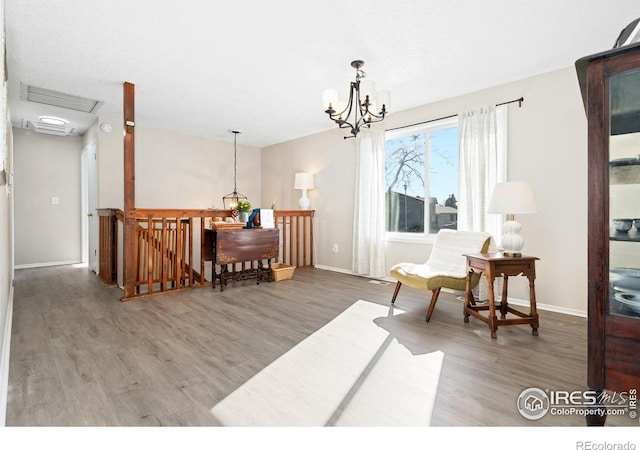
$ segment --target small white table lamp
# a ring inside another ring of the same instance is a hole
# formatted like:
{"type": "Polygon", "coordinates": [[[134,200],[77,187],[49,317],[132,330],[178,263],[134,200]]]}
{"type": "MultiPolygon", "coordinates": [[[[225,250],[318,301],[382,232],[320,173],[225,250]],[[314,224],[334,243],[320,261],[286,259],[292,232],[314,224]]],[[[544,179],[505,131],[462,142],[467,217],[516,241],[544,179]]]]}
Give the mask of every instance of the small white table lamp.
{"type": "Polygon", "coordinates": [[[537,213],[536,201],[530,185],[525,182],[505,182],[496,184],[492,195],[487,213],[497,213],[506,214],[506,221],[503,226],[503,234],[501,243],[503,248],[503,253],[508,256],[521,256],[520,250],[523,248],[524,240],[520,234],[521,226],[515,219],[515,214],[526,214],[537,213]]]}
{"type": "Polygon", "coordinates": [[[310,201],[307,195],[307,189],[314,189],[314,183],[313,174],[307,173],[296,173],[295,176],[294,188],[302,190],[302,195],[299,201],[299,205],[302,210],[307,210],[310,206],[310,201]]]}

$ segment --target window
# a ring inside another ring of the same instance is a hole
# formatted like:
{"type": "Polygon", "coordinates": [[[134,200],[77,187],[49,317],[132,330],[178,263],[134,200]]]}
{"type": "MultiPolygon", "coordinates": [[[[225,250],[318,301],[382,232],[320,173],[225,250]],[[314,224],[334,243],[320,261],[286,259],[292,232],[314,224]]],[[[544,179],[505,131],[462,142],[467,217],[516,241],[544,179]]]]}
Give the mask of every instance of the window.
{"type": "Polygon", "coordinates": [[[457,209],[459,164],[458,119],[454,117],[404,129],[386,132],[385,181],[386,231],[394,233],[410,233],[415,236],[433,234],[444,228],[457,229],[457,209]]]}

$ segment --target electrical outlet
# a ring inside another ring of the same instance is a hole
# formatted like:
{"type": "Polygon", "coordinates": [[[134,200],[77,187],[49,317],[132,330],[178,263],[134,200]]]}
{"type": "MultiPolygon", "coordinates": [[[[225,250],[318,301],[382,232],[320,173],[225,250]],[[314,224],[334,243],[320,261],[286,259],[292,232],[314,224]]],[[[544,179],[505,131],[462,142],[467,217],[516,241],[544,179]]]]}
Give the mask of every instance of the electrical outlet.
{"type": "Polygon", "coordinates": [[[59,198],[57,197],[52,197],[51,200],[51,204],[54,205],[59,205],[59,198]]]}
{"type": "Polygon", "coordinates": [[[339,247],[337,243],[332,245],[332,249],[331,249],[333,253],[338,253],[339,251],[339,247]]]}

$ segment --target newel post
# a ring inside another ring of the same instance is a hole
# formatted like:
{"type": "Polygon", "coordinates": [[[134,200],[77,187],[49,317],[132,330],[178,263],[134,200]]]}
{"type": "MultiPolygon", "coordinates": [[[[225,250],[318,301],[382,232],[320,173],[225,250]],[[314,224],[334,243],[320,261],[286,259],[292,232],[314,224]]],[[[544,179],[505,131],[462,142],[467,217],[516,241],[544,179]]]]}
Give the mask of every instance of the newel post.
{"type": "Polygon", "coordinates": [[[135,85],[125,81],[124,86],[124,196],[123,257],[123,273],[124,295],[123,300],[133,297],[135,293],[136,269],[136,221],[131,217],[135,209],[135,112],[135,85]]]}

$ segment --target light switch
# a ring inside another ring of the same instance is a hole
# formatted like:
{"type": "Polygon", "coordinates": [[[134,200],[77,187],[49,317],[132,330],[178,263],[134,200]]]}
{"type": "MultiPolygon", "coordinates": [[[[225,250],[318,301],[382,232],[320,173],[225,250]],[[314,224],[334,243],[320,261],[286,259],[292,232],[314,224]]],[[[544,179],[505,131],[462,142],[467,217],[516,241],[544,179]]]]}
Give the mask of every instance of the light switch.
{"type": "Polygon", "coordinates": [[[52,197],[51,200],[51,204],[54,205],[58,205],[59,203],[59,198],[57,197],[52,197]]]}

